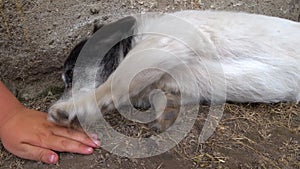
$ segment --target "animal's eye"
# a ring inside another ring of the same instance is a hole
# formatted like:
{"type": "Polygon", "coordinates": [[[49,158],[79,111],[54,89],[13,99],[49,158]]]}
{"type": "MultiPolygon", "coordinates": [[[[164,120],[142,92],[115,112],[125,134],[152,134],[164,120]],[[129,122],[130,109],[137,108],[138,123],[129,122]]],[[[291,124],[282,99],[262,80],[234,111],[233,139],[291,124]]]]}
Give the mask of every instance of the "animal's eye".
{"type": "Polygon", "coordinates": [[[73,71],[72,70],[68,70],[66,73],[67,76],[69,77],[73,77],[73,71]]]}

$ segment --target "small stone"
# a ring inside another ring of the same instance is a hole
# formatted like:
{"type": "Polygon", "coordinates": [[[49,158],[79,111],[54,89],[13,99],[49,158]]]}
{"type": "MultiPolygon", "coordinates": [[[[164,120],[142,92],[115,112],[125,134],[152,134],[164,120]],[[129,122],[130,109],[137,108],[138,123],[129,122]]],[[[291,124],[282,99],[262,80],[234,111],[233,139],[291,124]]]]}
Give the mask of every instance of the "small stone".
{"type": "Polygon", "coordinates": [[[55,45],[51,44],[53,45],[49,45],[49,48],[52,49],[56,48],[55,45]]]}
{"type": "Polygon", "coordinates": [[[54,39],[50,41],[49,44],[49,45],[53,45],[55,41],[54,39]]]}
{"type": "Polygon", "coordinates": [[[150,3],[150,9],[152,9],[157,8],[158,4],[156,3],[150,3]]]}
{"type": "Polygon", "coordinates": [[[90,11],[92,15],[98,14],[100,10],[96,8],[91,8],[90,11]]]}
{"type": "Polygon", "coordinates": [[[104,21],[110,18],[107,16],[103,16],[102,18],[104,21]]]}

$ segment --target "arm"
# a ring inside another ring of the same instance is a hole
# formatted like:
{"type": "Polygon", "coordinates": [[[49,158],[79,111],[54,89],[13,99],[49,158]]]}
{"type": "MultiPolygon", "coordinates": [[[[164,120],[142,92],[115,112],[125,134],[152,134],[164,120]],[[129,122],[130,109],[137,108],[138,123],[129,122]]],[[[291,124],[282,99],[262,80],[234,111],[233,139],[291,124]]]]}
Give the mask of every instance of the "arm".
{"type": "Polygon", "coordinates": [[[55,164],[58,160],[58,156],[54,151],[63,152],[70,152],[84,154],[91,154],[94,148],[98,147],[100,143],[98,140],[93,140],[83,133],[59,126],[47,121],[46,113],[28,109],[22,105],[4,85],[4,84],[0,82],[0,136],[3,146],[10,152],[19,157],[32,160],[41,161],[51,164],[55,164]]]}
{"type": "MultiPolygon", "coordinates": [[[[0,83],[0,127],[7,121],[15,115],[16,113],[24,108],[23,106],[14,96],[4,85],[1,81],[0,83]]],[[[1,139],[1,134],[0,137],[1,139]]]]}

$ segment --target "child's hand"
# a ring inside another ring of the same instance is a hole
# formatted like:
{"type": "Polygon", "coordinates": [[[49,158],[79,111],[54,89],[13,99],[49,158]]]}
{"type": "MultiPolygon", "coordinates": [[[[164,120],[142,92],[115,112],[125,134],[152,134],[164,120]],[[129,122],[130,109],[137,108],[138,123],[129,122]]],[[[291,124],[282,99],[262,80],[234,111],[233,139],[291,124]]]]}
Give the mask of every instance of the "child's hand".
{"type": "Polygon", "coordinates": [[[7,150],[12,153],[19,157],[32,160],[41,161],[50,164],[54,164],[58,162],[58,155],[53,151],[62,152],[68,152],[84,154],[89,154],[93,153],[93,148],[99,147],[100,141],[94,141],[85,134],[74,130],[59,126],[47,121],[47,117],[46,113],[44,113],[28,109],[22,106],[16,113],[5,122],[0,125],[0,136],[2,143],[7,150]]]}

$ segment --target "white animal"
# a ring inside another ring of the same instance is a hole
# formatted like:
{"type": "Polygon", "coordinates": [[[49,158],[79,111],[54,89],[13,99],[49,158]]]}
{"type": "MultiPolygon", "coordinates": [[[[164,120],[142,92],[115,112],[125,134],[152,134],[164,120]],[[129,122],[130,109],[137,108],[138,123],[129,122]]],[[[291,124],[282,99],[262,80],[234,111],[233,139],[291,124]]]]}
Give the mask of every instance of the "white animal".
{"type": "MultiPolygon", "coordinates": [[[[118,102],[118,107],[128,103],[129,97],[140,97],[142,92],[150,93],[144,89],[148,86],[157,86],[168,93],[184,94],[188,99],[180,104],[187,104],[205,101],[211,101],[213,90],[217,88],[222,89],[225,85],[226,91],[220,91],[226,93],[226,101],[239,102],[262,102],[267,103],[285,101],[300,102],[300,23],[284,19],[254,14],[238,12],[201,11],[181,11],[166,15],[135,16],[134,33],[139,35],[132,38],[131,49],[125,58],[107,80],[92,92],[79,96],[74,93],[72,97],[58,101],[49,110],[49,120],[68,126],[76,117],[84,114],[92,117],[100,111],[106,111],[115,108],[113,102],[118,102]],[[167,74],[171,74],[175,81],[167,74]],[[130,82],[134,76],[135,80],[130,82]],[[130,83],[130,90],[127,89],[130,83]]],[[[220,102],[224,99],[222,94],[215,93],[213,102],[220,102]]],[[[166,114],[157,122],[162,123],[170,117],[166,114]]],[[[153,100],[154,105],[160,102],[153,100]]],[[[172,120],[176,115],[171,115],[172,120]]]]}

